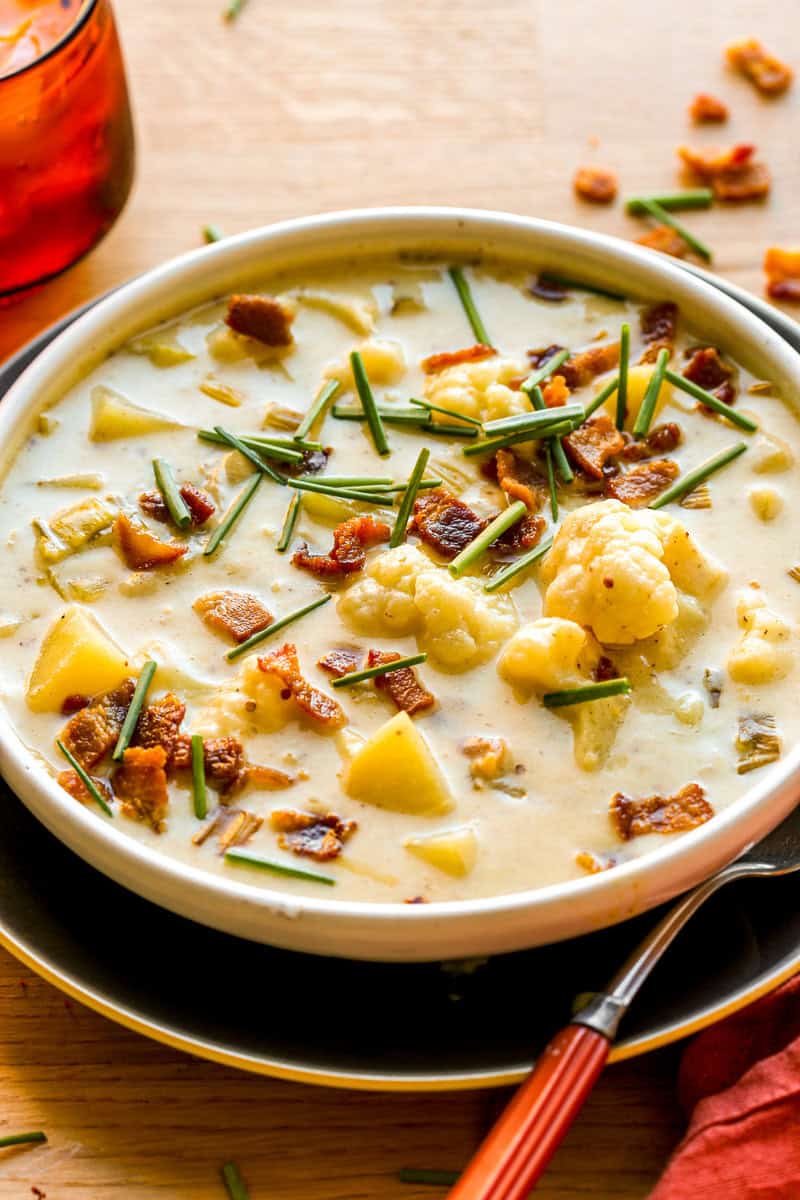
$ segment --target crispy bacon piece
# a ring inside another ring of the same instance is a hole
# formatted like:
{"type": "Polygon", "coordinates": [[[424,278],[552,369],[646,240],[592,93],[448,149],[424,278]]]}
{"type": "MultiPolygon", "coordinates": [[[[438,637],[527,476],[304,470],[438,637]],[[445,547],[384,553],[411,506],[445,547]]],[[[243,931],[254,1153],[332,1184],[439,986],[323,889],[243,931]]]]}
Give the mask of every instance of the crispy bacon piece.
{"type": "Polygon", "coordinates": [[[113,533],[116,547],[126,565],[133,570],[145,570],[172,563],[187,553],[188,547],[175,542],[165,543],[158,540],[145,526],[133,521],[123,512],[116,517],[113,527],[113,533]]]}
{"type": "Polygon", "coordinates": [[[689,115],[692,121],[697,124],[710,123],[721,123],[727,121],[729,113],[727,106],[719,99],[707,93],[698,93],[694,98],[689,107],[689,115]]]}
{"type": "Polygon", "coordinates": [[[485,528],[486,522],[467,505],[443,488],[428,490],[415,501],[413,517],[408,530],[414,533],[446,559],[452,560],[485,528]]]}
{"type": "Polygon", "coordinates": [[[630,434],[622,433],[626,440],[626,444],[619,456],[626,461],[640,461],[671,452],[682,442],[682,431],[679,425],[673,422],[667,422],[654,427],[644,439],[634,439],[630,434]]]}
{"type": "Polygon", "coordinates": [[[595,682],[603,682],[620,677],[620,672],[611,659],[605,655],[601,655],[592,671],[592,677],[595,682]]]}
{"type": "Polygon", "coordinates": [[[554,303],[559,303],[567,300],[568,292],[563,285],[543,273],[532,278],[528,285],[528,290],[533,297],[554,303]]]}
{"type": "MultiPolygon", "coordinates": [[[[242,742],[231,736],[203,738],[204,765],[207,782],[219,792],[221,803],[229,803],[232,796],[250,788],[262,790],[276,790],[291,786],[295,782],[295,778],[275,768],[247,763],[242,742]]],[[[177,739],[171,765],[173,769],[189,769],[191,765],[191,738],[182,733],[177,739]]]]}
{"type": "Polygon", "coordinates": [[[649,502],[662,492],[676,479],[680,472],[678,464],[668,459],[644,461],[626,473],[618,475],[610,479],[607,484],[607,494],[633,508],[639,508],[647,506],[649,502]]]}
{"type": "Polygon", "coordinates": [[[271,297],[247,294],[234,294],[229,299],[225,322],[235,332],[255,339],[266,345],[274,347],[287,347],[292,344],[293,338],[291,330],[294,314],[279,301],[271,297]]]}
{"type": "MultiPolygon", "coordinates": [[[[180,493],[190,512],[193,526],[197,528],[201,527],[215,511],[215,506],[205,492],[191,484],[185,484],[180,487],[180,493]]],[[[170,514],[162,495],[158,488],[154,490],[142,493],[139,498],[139,504],[143,512],[148,516],[163,523],[168,523],[171,519],[170,514]]]]}
{"type": "Polygon", "coordinates": [[[112,782],[115,794],[122,802],[122,813],[129,818],[149,824],[156,833],[162,832],[169,802],[166,773],[166,753],[162,746],[133,746],[125,750],[122,763],[114,773],[112,782]]]}
{"type": "Polygon", "coordinates": [[[230,636],[236,643],[240,644],[256,633],[268,627],[273,622],[273,616],[256,596],[251,593],[227,590],[203,594],[195,600],[192,607],[206,625],[230,636]]]}
{"type": "Polygon", "coordinates": [[[739,201],[762,198],[768,194],[771,183],[770,172],[764,163],[753,161],[755,146],[748,143],[741,143],[724,150],[704,151],[684,145],[678,148],[678,153],[689,169],[698,177],[711,186],[717,199],[739,201]]]}
{"type": "Polygon", "coordinates": [[[544,348],[528,349],[527,355],[531,369],[535,370],[542,366],[551,358],[565,347],[558,344],[552,344],[544,348]]]}
{"type": "Polygon", "coordinates": [[[337,526],[333,532],[333,546],[328,555],[311,555],[305,543],[292,557],[293,565],[307,570],[321,578],[349,575],[362,569],[366,561],[366,549],[389,540],[392,529],[386,524],[368,515],[354,517],[337,526]]]}
{"type": "Polygon", "coordinates": [[[318,666],[335,677],[341,677],[357,669],[359,661],[359,653],[354,650],[341,648],[330,651],[317,661],[318,666]]]}
{"type": "Polygon", "coordinates": [[[634,837],[654,832],[664,834],[688,831],[708,821],[714,814],[713,805],[706,799],[704,788],[692,781],[670,797],[655,795],[637,800],[617,792],[610,802],[610,817],[616,831],[621,840],[626,841],[634,837]]]}
{"type": "Polygon", "coordinates": [[[135,687],[133,679],[127,679],[118,688],[94,697],[90,705],[77,712],[66,725],[61,735],[62,742],[84,769],[88,770],[95,765],[113,749],[120,734],[135,687]]]}
{"type": "Polygon", "coordinates": [[[561,374],[557,374],[542,386],[542,394],[546,407],[550,408],[562,406],[567,403],[570,397],[570,390],[566,383],[565,377],[561,374]]]}
{"type": "Polygon", "coordinates": [[[501,449],[495,453],[494,468],[498,485],[512,500],[522,500],[531,512],[536,512],[542,505],[546,492],[546,484],[531,463],[517,455],[512,449],[501,449]]]}
{"type": "Polygon", "coordinates": [[[603,479],[605,465],[609,459],[620,453],[625,444],[624,439],[609,415],[601,410],[563,439],[563,444],[569,458],[586,473],[596,479],[603,479]]]}
{"type": "Polygon", "coordinates": [[[618,364],[620,350],[619,341],[591,347],[567,359],[558,370],[563,377],[567,386],[572,390],[588,385],[596,376],[612,369],[618,364]]]}
{"type": "Polygon", "coordinates": [[[736,389],[733,383],[734,370],[720,358],[718,351],[713,347],[706,347],[695,351],[683,372],[684,377],[716,396],[720,400],[728,404],[733,403],[736,397],[736,389]]]}
{"type": "Polygon", "coordinates": [[[88,706],[91,701],[91,697],[76,693],[65,697],[60,707],[61,715],[68,716],[73,714],[88,706]]]}
{"type": "Polygon", "coordinates": [[[726,148],[712,148],[703,150],[685,145],[680,146],[677,151],[679,156],[690,171],[705,181],[711,182],[717,175],[732,169],[743,169],[751,160],[756,148],[752,143],[738,143],[726,148]]]}
{"type": "Polygon", "coordinates": [[[478,362],[496,356],[497,352],[495,348],[481,343],[476,343],[470,347],[448,352],[442,352],[431,355],[422,360],[421,365],[424,374],[434,374],[452,366],[464,363],[478,362]]]}
{"type": "Polygon", "coordinates": [[[768,281],[767,288],[767,294],[771,299],[782,302],[795,303],[800,302],[800,279],[788,279],[768,281]]]}
{"type": "Polygon", "coordinates": [[[575,857],[575,861],[578,866],[589,874],[595,874],[612,868],[617,865],[617,861],[613,855],[607,854],[600,855],[593,852],[585,851],[579,851],[575,857]]]}
{"type": "Polygon", "coordinates": [[[661,349],[666,348],[672,353],[677,326],[678,308],[674,302],[665,301],[642,310],[640,317],[641,336],[646,348],[640,358],[640,363],[648,363],[655,362],[661,349]]]}
{"type": "Polygon", "coordinates": [[[533,548],[539,541],[546,526],[546,521],[542,516],[526,514],[492,543],[491,549],[506,554],[518,554],[533,548]]]}
{"type": "Polygon", "coordinates": [[[333,729],[341,728],[346,722],[346,716],[338,702],[308,683],[301,674],[296,647],[293,643],[288,643],[266,656],[258,659],[258,666],[264,673],[276,676],[283,686],[284,699],[292,699],[304,713],[319,723],[333,729]]]}
{"type": "Polygon", "coordinates": [[[794,73],[789,66],[767,51],[757,39],[751,38],[729,45],[726,50],[726,57],[730,65],[746,77],[764,95],[773,96],[781,94],[791,85],[794,73]]]}
{"type": "Polygon", "coordinates": [[[721,173],[713,179],[712,185],[716,198],[723,201],[740,202],[762,199],[768,195],[771,187],[771,174],[765,163],[755,162],[742,169],[732,169],[721,173]]]}
{"type": "MultiPolygon", "coordinates": [[[[426,710],[434,706],[436,702],[435,698],[419,681],[416,670],[412,667],[407,667],[375,678],[374,682],[377,689],[386,693],[399,710],[405,711],[411,716],[418,712],[426,710]]],[[[395,652],[369,650],[366,666],[370,668],[395,662],[403,656],[395,652]]]]}
{"type": "Polygon", "coordinates": [[[178,744],[180,728],[186,712],[186,705],[172,693],[168,693],[147,705],[140,714],[131,744],[144,747],[161,746],[165,751],[167,771],[171,768],[178,744]]]}
{"type": "Polygon", "coordinates": [[[461,745],[461,750],[470,761],[469,768],[471,777],[486,780],[494,780],[503,775],[508,768],[510,761],[508,745],[502,737],[478,736],[468,737],[461,745]]]}
{"type": "Polygon", "coordinates": [[[575,192],[579,197],[592,203],[605,204],[611,203],[617,195],[618,186],[616,174],[609,169],[596,166],[580,167],[574,178],[573,184],[575,192]]]}
{"type": "Polygon", "coordinates": [[[771,246],[765,253],[763,268],[767,277],[767,294],[770,298],[781,301],[796,302],[800,301],[800,250],[787,250],[771,246]]]}
{"type": "Polygon", "coordinates": [[[659,224],[645,234],[635,239],[637,244],[680,259],[685,258],[690,248],[681,235],[667,225],[659,224]]]}
{"type": "Polygon", "coordinates": [[[224,796],[239,795],[246,790],[269,791],[282,790],[292,786],[298,778],[276,768],[260,764],[245,763],[230,786],[224,789],[224,796]]]}
{"type": "Polygon", "coordinates": [[[298,855],[308,857],[320,862],[330,861],[340,854],[345,843],[358,828],[356,821],[343,820],[333,813],[322,816],[294,810],[274,810],[270,817],[271,826],[278,834],[278,844],[281,849],[289,850],[298,855]]]}
{"type": "MultiPolygon", "coordinates": [[[[57,777],[57,783],[75,799],[84,804],[92,804],[96,802],[81,778],[75,770],[68,769],[59,773],[57,777]]],[[[92,775],[92,781],[110,805],[113,800],[113,793],[106,780],[92,775]]]]}

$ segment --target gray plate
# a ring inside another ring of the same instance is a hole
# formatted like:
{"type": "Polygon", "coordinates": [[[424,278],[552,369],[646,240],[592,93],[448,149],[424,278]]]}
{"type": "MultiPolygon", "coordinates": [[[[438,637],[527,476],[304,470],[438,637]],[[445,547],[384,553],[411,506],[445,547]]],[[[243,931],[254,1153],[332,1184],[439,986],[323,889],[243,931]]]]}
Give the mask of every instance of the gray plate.
{"type": "MultiPolygon", "coordinates": [[[[597,934],[525,952],[496,957],[468,975],[435,966],[366,964],[294,954],[227,936],[161,910],[99,874],[53,838],[0,780],[3,837],[0,841],[0,942],[34,970],[81,1001],[128,1026],[180,1049],[254,1071],[328,1085],[385,1089],[451,1089],[514,1082],[525,1075],[539,1047],[568,1016],[576,993],[598,989],[655,919],[653,912],[597,934]]],[[[623,1027],[615,1058],[634,1055],[683,1036],[733,1010],[800,970],[800,877],[765,882],[745,882],[729,887],[703,909],[647,983],[623,1027]]],[[[764,319],[800,351],[800,326],[740,289],[696,271],[764,319]]],[[[0,370],[0,395],[75,314],[38,338],[0,370]]]]}

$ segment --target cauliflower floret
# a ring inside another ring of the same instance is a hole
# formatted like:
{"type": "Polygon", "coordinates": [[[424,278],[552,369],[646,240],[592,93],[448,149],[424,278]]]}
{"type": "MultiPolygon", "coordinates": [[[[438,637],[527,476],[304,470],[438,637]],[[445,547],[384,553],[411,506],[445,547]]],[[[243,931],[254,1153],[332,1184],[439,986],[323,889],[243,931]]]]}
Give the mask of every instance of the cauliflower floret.
{"type": "Polygon", "coordinates": [[[276,676],[264,673],[258,667],[258,656],[254,654],[243,660],[237,679],[228,686],[215,690],[195,715],[192,722],[193,731],[211,737],[232,735],[241,737],[249,733],[272,732],[281,729],[296,712],[295,706],[286,703],[282,695],[282,685],[276,676]]]}
{"type": "Polygon", "coordinates": [[[673,582],[678,589],[707,602],[718,592],[727,579],[727,572],[716,560],[702,553],[684,526],[678,521],[662,513],[656,513],[655,519],[663,548],[663,560],[673,582]]]}
{"type": "Polygon", "coordinates": [[[737,617],[739,625],[744,632],[739,642],[730,653],[727,664],[729,674],[735,682],[750,684],[768,683],[786,676],[792,666],[793,650],[788,643],[793,631],[792,626],[769,608],[761,591],[757,586],[752,585],[740,594],[737,606],[737,617]]]}
{"type": "Polygon", "coordinates": [[[517,631],[505,646],[498,662],[498,672],[511,684],[525,690],[547,692],[573,686],[583,682],[578,659],[584,651],[588,640],[586,631],[575,622],[556,617],[538,619],[517,631]]]}
{"type": "MultiPolygon", "coordinates": [[[[525,410],[529,406],[525,397],[507,385],[525,372],[517,361],[497,356],[477,362],[459,364],[445,369],[428,377],[425,387],[425,398],[432,403],[461,414],[483,420],[495,419],[525,410]]],[[[434,415],[434,420],[447,421],[447,417],[434,415]]]]}
{"type": "MultiPolygon", "coordinates": [[[[394,340],[374,338],[364,343],[358,348],[369,380],[374,386],[386,386],[397,382],[404,374],[406,367],[405,355],[402,345],[394,340]]],[[[344,390],[355,388],[349,354],[342,361],[329,364],[325,371],[325,378],[339,380],[344,390]]]]}
{"type": "Polygon", "coordinates": [[[421,614],[414,601],[417,581],[421,573],[432,568],[430,560],[414,545],[403,545],[378,555],[370,561],[362,578],[341,595],[338,605],[338,614],[356,630],[365,633],[386,633],[404,636],[418,630],[421,624],[421,614]]]}

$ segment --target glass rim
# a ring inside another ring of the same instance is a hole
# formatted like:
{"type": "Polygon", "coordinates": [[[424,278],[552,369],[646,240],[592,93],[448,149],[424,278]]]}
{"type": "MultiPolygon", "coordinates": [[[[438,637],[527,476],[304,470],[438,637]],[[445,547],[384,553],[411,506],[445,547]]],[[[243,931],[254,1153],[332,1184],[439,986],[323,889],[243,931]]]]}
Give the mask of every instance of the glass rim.
{"type": "Polygon", "coordinates": [[[62,36],[41,55],[28,63],[7,74],[0,75],[0,90],[7,81],[19,78],[28,72],[34,70],[49,59],[60,53],[83,29],[98,6],[99,0],[86,0],[85,5],[74,24],[67,29],[62,36]]]}

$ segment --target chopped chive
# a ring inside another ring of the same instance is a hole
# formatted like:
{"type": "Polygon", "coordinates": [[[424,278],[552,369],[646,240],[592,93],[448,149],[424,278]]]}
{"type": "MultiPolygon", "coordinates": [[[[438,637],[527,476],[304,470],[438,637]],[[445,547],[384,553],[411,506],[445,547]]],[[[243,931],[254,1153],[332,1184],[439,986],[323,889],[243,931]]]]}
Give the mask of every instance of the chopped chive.
{"type": "Polygon", "coordinates": [[[746,451],[747,445],[743,442],[739,442],[724,450],[680,478],[659,496],[650,503],[648,507],[652,509],[660,508],[672,501],[680,498],[714,473],[746,451]]]}
{"type": "Polygon", "coordinates": [[[390,487],[395,483],[392,478],[372,476],[335,476],[326,474],[320,477],[320,481],[335,487],[362,487],[368,489],[390,487]]]}
{"type": "Polygon", "coordinates": [[[223,18],[225,22],[230,23],[236,19],[244,7],[246,0],[230,0],[223,12],[223,18]]]}
{"type": "Polygon", "coordinates": [[[620,334],[620,352],[616,407],[616,426],[618,430],[623,431],[627,408],[627,389],[630,347],[630,326],[627,322],[622,324],[620,334]]]}
{"type": "Polygon", "coordinates": [[[525,516],[527,509],[523,501],[517,500],[500,514],[450,562],[448,568],[451,575],[455,578],[462,576],[489,548],[495,540],[525,516]]]}
{"type": "Polygon", "coordinates": [[[657,202],[646,198],[641,198],[640,203],[645,212],[663,224],[667,225],[675,231],[699,257],[710,263],[712,259],[712,253],[708,247],[698,239],[657,202]]]}
{"type": "Polygon", "coordinates": [[[254,474],[241,491],[238,496],[225,514],[221,522],[212,533],[203,551],[203,555],[208,557],[215,553],[225,537],[230,533],[250,502],[264,477],[263,473],[259,471],[254,474]]]}
{"type": "Polygon", "coordinates": [[[632,690],[629,680],[625,677],[618,678],[545,694],[542,699],[545,706],[549,708],[563,707],[613,696],[627,694],[632,690]]]}
{"type": "Polygon", "coordinates": [[[488,436],[499,435],[520,429],[536,430],[561,421],[580,417],[582,422],[584,415],[584,410],[582,405],[572,402],[552,409],[544,407],[533,412],[529,411],[495,419],[486,423],[483,428],[488,436]]]}
{"type": "Polygon", "coordinates": [[[462,421],[470,425],[481,427],[482,423],[479,419],[459,413],[458,411],[430,403],[429,401],[411,398],[410,404],[415,405],[431,412],[435,412],[455,418],[458,421],[462,421]]]}
{"type": "Polygon", "coordinates": [[[302,495],[296,492],[290,499],[284,518],[280,535],[276,545],[276,550],[280,553],[285,553],[291,542],[299,516],[302,504],[302,495]]]}
{"type": "MultiPolygon", "coordinates": [[[[239,441],[251,449],[263,453],[268,457],[280,457],[276,454],[272,456],[271,451],[278,450],[286,452],[282,457],[287,461],[296,462],[302,460],[302,450],[321,450],[323,445],[319,442],[271,437],[253,434],[249,435],[237,435],[239,441]]],[[[199,440],[218,445],[229,445],[228,439],[211,430],[198,430],[198,436],[199,440]]]]}
{"type": "Polygon", "coordinates": [[[0,1137],[0,1148],[4,1148],[19,1145],[39,1143],[45,1143],[49,1140],[43,1131],[36,1131],[0,1137]]]}
{"type": "Polygon", "coordinates": [[[598,286],[577,281],[568,277],[548,271],[540,272],[540,278],[565,288],[583,291],[605,297],[613,300],[622,301],[626,299],[625,295],[598,286]]]}
{"type": "Polygon", "coordinates": [[[149,659],[144,665],[138,678],[132,699],[130,704],[112,756],[113,761],[121,761],[125,751],[128,747],[134,734],[147,693],[157,668],[157,663],[149,659]]]}
{"type": "Polygon", "coordinates": [[[398,1179],[401,1183],[431,1186],[448,1187],[457,1183],[460,1177],[459,1172],[443,1170],[434,1170],[414,1168],[401,1168],[398,1172],[398,1179]]]}
{"type": "Polygon", "coordinates": [[[619,386],[619,375],[615,375],[601,390],[585,408],[585,415],[587,419],[605,403],[619,386]]]}
{"type": "Polygon", "coordinates": [[[192,518],[191,513],[182,496],[169,463],[164,458],[154,458],[152,464],[156,483],[169,512],[174,522],[180,529],[184,529],[191,525],[192,518]]]}
{"type": "Polygon", "coordinates": [[[491,453],[499,449],[522,442],[538,439],[549,439],[570,433],[583,421],[583,412],[581,418],[576,420],[566,419],[559,419],[556,423],[547,425],[537,431],[528,427],[489,439],[479,441],[463,448],[462,452],[464,456],[469,457],[491,453]]]}
{"type": "Polygon", "coordinates": [[[336,880],[329,876],[309,871],[287,866],[281,863],[247,853],[236,849],[226,851],[224,857],[226,862],[249,866],[286,876],[310,881],[331,886],[335,885],[336,880]]]}
{"type": "Polygon", "coordinates": [[[437,436],[445,436],[466,439],[473,439],[477,437],[480,430],[476,427],[446,423],[435,423],[431,422],[429,425],[419,427],[425,430],[427,434],[437,436]]]}
{"type": "Polygon", "coordinates": [[[550,500],[551,512],[551,517],[554,522],[558,520],[559,512],[559,507],[553,460],[552,443],[548,442],[544,449],[546,470],[550,500]]]}
{"type": "Polygon", "coordinates": [[[350,672],[333,680],[332,687],[337,688],[346,687],[400,670],[418,665],[425,662],[427,658],[427,653],[423,652],[418,654],[409,656],[359,671],[350,672]]]}
{"type": "MultiPolygon", "coordinates": [[[[560,438],[553,438],[549,444],[552,457],[565,484],[569,484],[574,478],[574,474],[571,468],[560,438]]],[[[535,411],[546,411],[546,405],[540,387],[536,385],[530,388],[529,395],[535,411]]],[[[549,410],[552,414],[556,410],[549,410]]]]}
{"type": "Polygon", "coordinates": [[[222,1172],[222,1177],[230,1200],[250,1200],[250,1196],[239,1171],[237,1164],[233,1162],[228,1162],[223,1165],[222,1172]]]}
{"type": "Polygon", "coordinates": [[[227,652],[226,657],[230,662],[248,652],[255,646],[304,616],[329,602],[333,598],[329,592],[302,607],[276,620],[266,628],[254,634],[244,642],[227,652]]]}
{"type": "MultiPolygon", "coordinates": [[[[113,818],[113,813],[104,796],[84,768],[65,746],[61,740],[57,739],[56,744],[59,749],[73,768],[92,797],[106,815],[113,818]]],[[[0,1140],[0,1145],[5,1144],[0,1140]]]]}
{"type": "Polygon", "coordinates": [[[376,451],[383,457],[391,454],[380,414],[377,407],[365,367],[361,355],[358,351],[354,351],[349,355],[353,377],[376,451]]]}
{"type": "Polygon", "coordinates": [[[546,554],[553,545],[553,536],[551,535],[520,558],[513,562],[496,574],[484,584],[484,591],[492,593],[497,590],[510,580],[536,562],[546,554]]]}
{"type": "Polygon", "coordinates": [[[462,266],[451,266],[447,271],[454,285],[472,330],[478,342],[483,345],[492,347],[493,343],[490,339],[474,301],[469,283],[464,275],[462,266]]]}
{"type": "Polygon", "coordinates": [[[520,388],[527,393],[532,392],[533,388],[537,387],[570,357],[570,350],[562,349],[551,357],[524,380],[520,388]]]}
{"type": "MultiPolygon", "coordinates": [[[[285,484],[285,478],[263,461],[261,454],[247,445],[236,436],[220,426],[215,426],[214,431],[228,444],[239,452],[255,466],[258,471],[266,475],[276,483],[285,484]]],[[[265,448],[263,453],[268,453],[272,448],[265,448]]],[[[276,449],[276,453],[284,454],[289,452],[280,451],[276,449]]],[[[292,456],[300,451],[291,451],[292,456]]]]}
{"type": "Polygon", "coordinates": [[[224,235],[219,227],[215,224],[206,224],[202,229],[203,240],[207,244],[211,244],[223,240],[224,235]]]}
{"type": "Polygon", "coordinates": [[[654,416],[670,353],[669,349],[662,347],[659,351],[654,369],[650,378],[633,427],[633,432],[636,437],[645,437],[649,431],[654,416]]]}
{"type": "Polygon", "coordinates": [[[298,441],[306,438],[323,414],[329,402],[340,388],[340,381],[336,379],[331,379],[321,389],[295,432],[293,440],[298,441]]]}
{"type": "Polygon", "coordinates": [[[749,432],[755,432],[759,429],[757,423],[748,417],[682,375],[674,372],[667,368],[665,372],[665,377],[669,383],[697,399],[709,408],[724,416],[733,424],[749,432]]]}
{"type": "Polygon", "coordinates": [[[207,815],[207,796],[204,751],[204,745],[202,736],[196,734],[191,736],[191,756],[194,816],[199,819],[204,819],[207,815]]]}
{"type": "Polygon", "coordinates": [[[410,477],[396,516],[389,543],[390,548],[397,548],[404,541],[407,525],[420,484],[428,463],[430,453],[427,448],[423,448],[418,456],[410,477]]]}
{"type": "MultiPolygon", "coordinates": [[[[409,486],[409,482],[390,485],[375,485],[374,488],[365,487],[363,490],[387,495],[406,492],[409,486]]],[[[444,486],[444,479],[422,479],[418,486],[418,490],[428,490],[444,486]]],[[[356,490],[362,490],[359,486],[356,490]]]]}
{"type": "Polygon", "coordinates": [[[708,188],[696,188],[672,193],[660,194],[644,197],[632,197],[626,201],[626,211],[633,215],[640,215],[647,210],[644,205],[645,200],[654,203],[669,211],[676,211],[690,209],[704,209],[710,207],[713,201],[714,195],[712,190],[708,188]]]}
{"type": "Polygon", "coordinates": [[[366,503],[387,507],[393,507],[393,502],[391,496],[384,492],[374,492],[338,486],[328,486],[321,480],[311,480],[303,477],[288,480],[289,487],[300,491],[305,491],[337,497],[357,500],[366,503]]]}
{"type": "MultiPolygon", "coordinates": [[[[388,423],[421,425],[426,426],[430,423],[430,416],[409,407],[405,408],[401,407],[378,406],[378,412],[382,419],[388,423]]],[[[363,408],[347,404],[337,403],[332,406],[331,414],[335,419],[344,420],[366,421],[367,417],[363,408]]]]}

